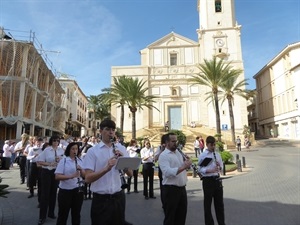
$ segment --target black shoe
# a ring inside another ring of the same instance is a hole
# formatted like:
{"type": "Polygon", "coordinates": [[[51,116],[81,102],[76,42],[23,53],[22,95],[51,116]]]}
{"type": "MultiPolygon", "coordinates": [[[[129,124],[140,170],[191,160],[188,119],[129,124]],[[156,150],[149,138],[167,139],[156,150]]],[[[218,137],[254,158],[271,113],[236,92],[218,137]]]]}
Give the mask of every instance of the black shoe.
{"type": "Polygon", "coordinates": [[[24,184],[26,182],[22,181],[21,180],[20,184],[24,184]]]}
{"type": "Polygon", "coordinates": [[[31,194],[27,197],[30,198],[34,197],[34,194],[31,194]]]}
{"type": "Polygon", "coordinates": [[[48,215],[48,217],[52,219],[56,219],[56,216],[54,215],[48,215]]]}
{"type": "Polygon", "coordinates": [[[148,200],[150,198],[146,196],[145,195],[145,200],[148,200]]]}
{"type": "Polygon", "coordinates": [[[124,225],[133,225],[133,224],[125,220],[124,225]]]}
{"type": "Polygon", "coordinates": [[[134,193],[139,193],[139,191],[135,190],[134,193]]]}
{"type": "Polygon", "coordinates": [[[38,224],[39,225],[41,225],[45,223],[45,219],[39,219],[38,224]]]}
{"type": "Polygon", "coordinates": [[[127,194],[130,194],[132,192],[128,191],[127,190],[127,194]]]}
{"type": "Polygon", "coordinates": [[[156,198],[155,196],[153,196],[149,198],[153,199],[157,199],[156,198]]]}

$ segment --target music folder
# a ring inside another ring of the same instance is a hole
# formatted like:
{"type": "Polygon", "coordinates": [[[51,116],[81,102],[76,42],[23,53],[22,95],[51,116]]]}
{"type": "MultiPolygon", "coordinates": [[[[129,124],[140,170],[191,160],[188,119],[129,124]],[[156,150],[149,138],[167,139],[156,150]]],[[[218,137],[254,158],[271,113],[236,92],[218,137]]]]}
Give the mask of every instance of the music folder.
{"type": "Polygon", "coordinates": [[[141,164],[141,158],[137,157],[119,157],[117,162],[116,165],[116,169],[121,170],[128,168],[127,169],[137,170],[141,164]]]}
{"type": "Polygon", "coordinates": [[[208,165],[212,160],[212,158],[207,158],[209,157],[205,158],[204,158],[202,162],[200,163],[200,167],[204,167],[208,165]]]}

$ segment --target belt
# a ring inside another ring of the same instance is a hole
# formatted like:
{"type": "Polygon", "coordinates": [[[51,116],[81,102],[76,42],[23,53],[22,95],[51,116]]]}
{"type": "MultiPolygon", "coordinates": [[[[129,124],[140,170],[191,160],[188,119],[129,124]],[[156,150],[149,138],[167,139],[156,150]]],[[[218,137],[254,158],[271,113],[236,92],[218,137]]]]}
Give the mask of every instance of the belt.
{"type": "Polygon", "coordinates": [[[203,181],[205,179],[210,180],[208,179],[213,180],[217,180],[221,177],[219,176],[209,176],[205,177],[206,176],[202,177],[203,181]]]}
{"type": "Polygon", "coordinates": [[[93,193],[93,197],[95,198],[104,199],[118,199],[122,197],[124,192],[123,191],[123,190],[120,191],[113,194],[103,194],[93,193]]]}
{"type": "Polygon", "coordinates": [[[180,189],[185,188],[185,186],[181,186],[171,185],[163,185],[164,187],[169,188],[175,188],[180,189]]]}

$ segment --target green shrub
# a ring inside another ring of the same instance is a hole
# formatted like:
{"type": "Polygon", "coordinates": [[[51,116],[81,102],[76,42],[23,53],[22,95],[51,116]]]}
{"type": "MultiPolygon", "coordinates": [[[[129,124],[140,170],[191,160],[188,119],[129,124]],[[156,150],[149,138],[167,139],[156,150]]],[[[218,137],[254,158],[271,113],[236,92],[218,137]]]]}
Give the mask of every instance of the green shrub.
{"type": "Polygon", "coordinates": [[[226,164],[230,163],[230,161],[231,163],[233,159],[233,155],[229,152],[227,151],[224,151],[220,152],[221,157],[223,162],[226,164]]]}
{"type": "Polygon", "coordinates": [[[167,133],[175,133],[177,135],[178,145],[182,145],[182,147],[184,147],[186,143],[186,137],[184,133],[180,130],[171,130],[167,133]]]}

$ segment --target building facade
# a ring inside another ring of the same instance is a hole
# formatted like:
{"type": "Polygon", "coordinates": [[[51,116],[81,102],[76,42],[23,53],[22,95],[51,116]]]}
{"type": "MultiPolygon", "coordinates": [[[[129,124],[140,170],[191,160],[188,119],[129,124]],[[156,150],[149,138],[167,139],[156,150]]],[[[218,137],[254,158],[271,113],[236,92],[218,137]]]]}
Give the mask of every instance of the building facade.
{"type": "Polygon", "coordinates": [[[42,58],[43,52],[35,47],[36,39],[30,35],[28,41],[19,41],[12,38],[5,34],[4,29],[0,28],[0,33],[0,140],[13,139],[20,139],[22,133],[26,132],[31,135],[40,136],[50,136],[54,134],[62,134],[64,131],[64,117],[65,111],[61,106],[64,92],[51,69],[47,64],[47,58],[42,58]]]}
{"type": "Polygon", "coordinates": [[[64,117],[65,125],[65,129],[64,134],[74,137],[80,137],[85,136],[88,132],[88,110],[87,108],[88,102],[87,98],[80,88],[77,83],[74,79],[70,79],[68,75],[64,74],[58,78],[58,80],[65,92],[64,99],[63,97],[62,105],[66,110],[65,119],[64,117]]]}
{"type": "MultiPolygon", "coordinates": [[[[123,75],[130,76],[146,81],[147,88],[149,88],[149,94],[157,96],[156,102],[154,105],[159,111],[155,109],[147,109],[139,110],[136,114],[136,122],[137,130],[149,128],[163,127],[168,120],[170,129],[180,129],[190,126],[190,124],[212,128],[216,128],[215,111],[213,106],[209,101],[205,101],[206,97],[205,93],[212,91],[204,86],[196,85],[189,82],[189,78],[198,73],[199,69],[198,64],[204,62],[204,59],[211,60],[214,56],[224,59],[225,62],[230,62],[234,68],[243,70],[243,65],[241,45],[241,26],[237,24],[235,17],[234,0],[198,0],[198,8],[200,25],[196,35],[196,41],[192,40],[174,32],[170,33],[149,45],[140,51],[141,59],[141,65],[131,66],[113,66],[111,70],[112,79],[123,75]]],[[[234,108],[235,118],[235,126],[236,130],[242,130],[244,125],[248,125],[247,116],[247,107],[245,99],[235,96],[234,108]]],[[[223,130],[230,129],[230,121],[227,103],[220,105],[221,123],[223,130]]],[[[131,131],[131,113],[125,106],[125,118],[124,131],[131,131]]],[[[116,120],[119,127],[120,125],[120,109],[116,106],[112,106],[111,113],[116,120]]],[[[244,80],[244,74],[240,74],[239,80],[244,80]]]]}
{"type": "Polygon", "coordinates": [[[285,48],[261,69],[254,77],[256,81],[257,94],[258,125],[258,133],[263,136],[270,137],[275,137],[291,139],[300,139],[300,110],[299,106],[300,92],[300,42],[289,45],[285,48]]]}

